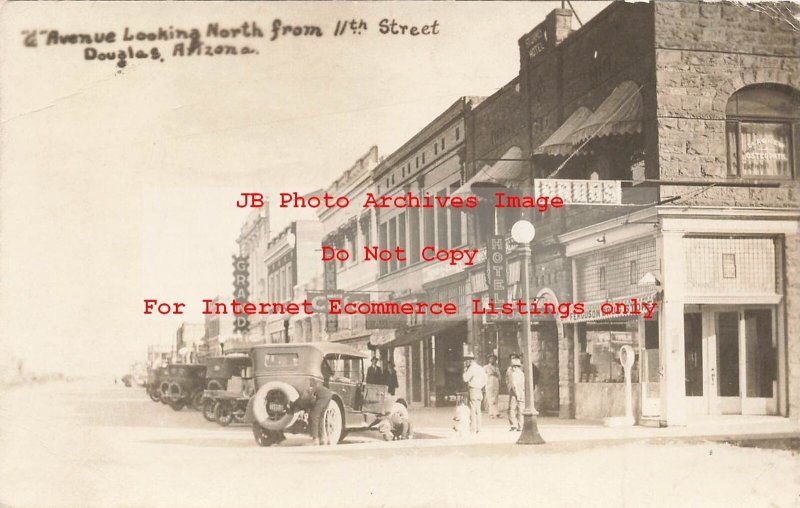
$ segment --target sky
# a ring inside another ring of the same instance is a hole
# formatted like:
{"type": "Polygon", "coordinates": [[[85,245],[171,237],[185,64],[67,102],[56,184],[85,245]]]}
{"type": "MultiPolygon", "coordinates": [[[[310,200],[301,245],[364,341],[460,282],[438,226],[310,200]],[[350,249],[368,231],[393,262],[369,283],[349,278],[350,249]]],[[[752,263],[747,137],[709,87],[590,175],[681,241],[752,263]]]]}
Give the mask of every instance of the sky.
{"type": "MultiPolygon", "coordinates": [[[[320,3],[266,2],[174,3],[118,2],[37,3],[11,2],[0,7],[0,356],[22,358],[30,370],[121,375],[134,360],[144,361],[147,344],[170,344],[181,321],[201,322],[199,301],[232,292],[231,255],[237,251],[236,238],[247,213],[234,206],[240,192],[310,191],[328,185],[374,145],[387,156],[461,96],[489,96],[517,74],[519,62],[517,41],[561,2],[344,2],[320,3]],[[173,57],[174,41],[122,41],[124,32],[198,28],[204,34],[209,23],[236,27],[255,22],[266,38],[228,39],[223,43],[252,47],[258,54],[173,57]],[[437,21],[439,34],[419,37],[378,34],[378,24],[382,18],[420,26],[437,21]],[[87,46],[106,52],[159,49],[160,58],[129,59],[123,69],[113,61],[85,60],[87,46]],[[114,43],[47,44],[46,30],[61,34],[116,32],[114,43]],[[145,316],[144,298],[189,303],[185,316],[145,316]],[[321,26],[323,37],[283,37],[269,41],[275,19],[284,25],[321,26]],[[332,36],[336,20],[365,20],[365,33],[332,36]],[[30,31],[36,31],[36,47],[25,45],[30,31]]],[[[584,24],[608,2],[572,2],[584,24]]],[[[271,231],[278,231],[296,216],[272,207],[271,231]]]]}

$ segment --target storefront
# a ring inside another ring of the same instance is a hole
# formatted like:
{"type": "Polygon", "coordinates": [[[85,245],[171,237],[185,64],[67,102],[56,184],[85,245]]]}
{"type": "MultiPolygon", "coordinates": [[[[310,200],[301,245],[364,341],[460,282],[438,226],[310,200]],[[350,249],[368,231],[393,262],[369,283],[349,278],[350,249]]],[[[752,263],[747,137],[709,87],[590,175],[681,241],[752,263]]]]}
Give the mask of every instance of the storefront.
{"type": "Polygon", "coordinates": [[[634,388],[634,409],[637,416],[651,412],[657,407],[659,362],[658,327],[659,320],[658,305],[659,291],[652,278],[656,268],[656,239],[651,233],[643,238],[631,239],[610,247],[579,254],[572,259],[575,301],[585,303],[585,312],[580,315],[574,314],[561,322],[573,336],[574,357],[575,417],[581,419],[596,419],[624,414],[625,395],[624,374],[619,355],[622,346],[631,346],[635,352],[635,361],[632,368],[632,380],[634,388]],[[606,313],[613,307],[614,313],[606,313]]]}
{"type": "Polygon", "coordinates": [[[635,417],[668,425],[682,425],[692,418],[709,415],[787,415],[787,347],[785,299],[786,241],[797,241],[797,218],[784,211],[765,211],[757,218],[719,209],[696,210],[665,207],[637,212],[624,220],[613,220],[561,236],[572,259],[576,301],[586,301],[586,314],[564,321],[574,326],[576,418],[595,418],[621,415],[624,411],[623,373],[618,359],[619,349],[626,344],[637,350],[633,371],[635,417]],[[599,316],[603,301],[629,309],[626,315],[599,316]],[[647,316],[648,301],[653,314],[647,316]]]}
{"type": "Polygon", "coordinates": [[[683,314],[686,411],[688,415],[737,414],[779,415],[779,392],[785,382],[779,380],[779,357],[783,352],[778,339],[782,335],[783,307],[777,276],[782,265],[778,255],[782,249],[781,237],[740,235],[734,236],[703,235],[683,237],[682,241],[686,255],[686,284],[683,314]]]}

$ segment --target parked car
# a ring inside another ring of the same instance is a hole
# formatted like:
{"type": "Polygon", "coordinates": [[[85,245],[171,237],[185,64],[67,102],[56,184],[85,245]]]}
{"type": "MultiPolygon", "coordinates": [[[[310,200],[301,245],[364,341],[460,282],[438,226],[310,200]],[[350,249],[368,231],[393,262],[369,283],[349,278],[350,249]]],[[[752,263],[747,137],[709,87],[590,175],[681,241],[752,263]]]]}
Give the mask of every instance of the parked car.
{"type": "Polygon", "coordinates": [[[166,397],[167,402],[174,410],[179,411],[185,406],[190,406],[198,410],[202,410],[203,394],[205,383],[206,364],[171,364],[167,367],[168,373],[166,379],[162,380],[161,385],[168,384],[165,392],[162,388],[162,398],[166,397]]]}
{"type": "Polygon", "coordinates": [[[281,432],[298,433],[308,432],[308,416],[305,411],[292,409],[292,403],[310,386],[321,382],[333,392],[333,398],[323,417],[323,426],[331,443],[341,442],[349,431],[371,429],[386,416],[407,407],[405,400],[388,395],[388,386],[365,383],[365,371],[364,360],[368,356],[347,345],[328,342],[295,344],[274,344],[255,346],[250,353],[252,361],[256,393],[248,403],[245,421],[251,424],[256,443],[261,446],[269,446],[278,441],[281,432]]]}
{"type": "Polygon", "coordinates": [[[157,402],[161,399],[160,381],[159,380],[162,375],[166,373],[166,368],[149,367],[147,371],[147,376],[145,385],[146,391],[152,401],[157,402]]]}
{"type": "Polygon", "coordinates": [[[248,389],[248,385],[252,385],[251,379],[252,375],[251,360],[248,354],[232,354],[232,355],[213,357],[209,358],[206,367],[206,385],[203,395],[203,405],[202,412],[205,419],[209,421],[216,421],[224,426],[234,421],[243,422],[247,402],[252,394],[252,389],[248,389]]]}

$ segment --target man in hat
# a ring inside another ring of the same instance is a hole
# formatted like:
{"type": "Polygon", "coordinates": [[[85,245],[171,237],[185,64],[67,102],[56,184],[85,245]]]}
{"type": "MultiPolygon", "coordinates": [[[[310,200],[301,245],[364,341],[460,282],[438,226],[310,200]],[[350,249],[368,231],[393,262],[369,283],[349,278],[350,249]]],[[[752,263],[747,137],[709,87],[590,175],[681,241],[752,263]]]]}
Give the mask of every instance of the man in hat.
{"type": "Polygon", "coordinates": [[[486,392],[487,405],[488,413],[491,418],[500,418],[500,413],[498,408],[498,404],[500,381],[500,372],[497,363],[497,356],[492,353],[489,357],[489,363],[483,367],[487,377],[486,392]]]}
{"type": "Polygon", "coordinates": [[[378,357],[373,356],[371,360],[371,366],[367,369],[366,382],[369,384],[384,384],[384,376],[382,370],[378,365],[378,357]]]}
{"type": "Polygon", "coordinates": [[[468,389],[470,413],[470,430],[473,434],[477,434],[480,430],[481,426],[481,410],[482,392],[486,384],[487,377],[483,368],[474,361],[475,356],[471,353],[464,354],[464,363],[465,369],[463,375],[463,380],[467,385],[468,389]]]}
{"type": "Polygon", "coordinates": [[[511,363],[506,380],[509,394],[509,413],[508,417],[510,425],[510,431],[520,431],[522,428],[522,409],[525,398],[525,377],[522,371],[522,363],[519,358],[512,358],[511,363]]]}

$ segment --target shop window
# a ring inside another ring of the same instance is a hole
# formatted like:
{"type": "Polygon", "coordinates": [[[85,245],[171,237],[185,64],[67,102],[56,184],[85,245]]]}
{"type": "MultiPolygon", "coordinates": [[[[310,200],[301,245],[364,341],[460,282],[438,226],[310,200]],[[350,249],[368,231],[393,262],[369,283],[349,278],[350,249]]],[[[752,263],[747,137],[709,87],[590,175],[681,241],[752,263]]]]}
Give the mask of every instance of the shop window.
{"type": "Polygon", "coordinates": [[[777,178],[790,178],[794,176],[797,157],[800,114],[800,92],[786,86],[769,84],[760,84],[746,87],[733,94],[728,102],[726,110],[726,126],[728,175],[746,178],[764,177],[777,178]]]}
{"type": "Polygon", "coordinates": [[[639,361],[637,332],[638,328],[638,321],[634,319],[628,320],[612,320],[584,323],[579,329],[579,341],[580,351],[578,356],[579,372],[580,382],[612,383],[624,383],[624,372],[619,359],[619,350],[626,345],[631,346],[636,352],[635,362],[631,370],[632,382],[639,382],[639,361]]]}
{"type": "Polygon", "coordinates": [[[639,279],[638,280],[638,276],[637,261],[633,260],[629,262],[629,284],[637,284],[639,279]]]}

